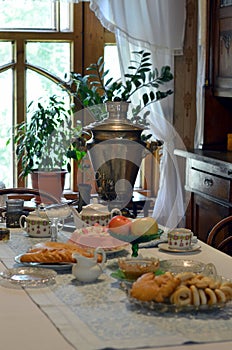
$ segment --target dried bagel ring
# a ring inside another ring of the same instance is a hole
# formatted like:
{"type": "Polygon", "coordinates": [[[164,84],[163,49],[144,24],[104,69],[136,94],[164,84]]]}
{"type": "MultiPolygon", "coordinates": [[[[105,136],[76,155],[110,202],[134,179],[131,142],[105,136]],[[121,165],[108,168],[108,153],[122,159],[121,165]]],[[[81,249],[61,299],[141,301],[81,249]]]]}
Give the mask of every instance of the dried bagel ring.
{"type": "Polygon", "coordinates": [[[195,306],[199,306],[200,304],[200,298],[198,290],[196,287],[197,286],[192,285],[191,284],[190,289],[192,293],[192,304],[195,306]]]}
{"type": "Polygon", "coordinates": [[[188,281],[189,286],[190,285],[194,285],[198,288],[207,288],[208,286],[208,280],[206,276],[200,275],[196,275],[196,276],[188,281]]]}
{"type": "Polygon", "coordinates": [[[209,288],[214,289],[216,289],[220,287],[220,282],[212,278],[209,278],[209,285],[208,283],[209,288]]]}
{"type": "Polygon", "coordinates": [[[231,288],[232,288],[232,282],[228,281],[226,281],[222,283],[221,286],[227,286],[231,288]]]}
{"type": "Polygon", "coordinates": [[[175,292],[171,295],[170,300],[171,303],[179,306],[188,305],[190,305],[192,300],[192,295],[191,290],[186,286],[182,285],[178,288],[177,288],[175,292]]]}
{"type": "Polygon", "coordinates": [[[232,288],[228,286],[223,284],[220,288],[220,290],[222,290],[225,295],[227,300],[231,300],[232,298],[232,288]]]}
{"type": "Polygon", "coordinates": [[[205,293],[203,289],[198,289],[200,300],[200,304],[202,305],[206,305],[207,303],[207,298],[205,293]]]}
{"type": "Polygon", "coordinates": [[[176,276],[176,278],[178,278],[182,281],[180,282],[184,282],[195,277],[196,275],[195,273],[191,272],[180,272],[182,273],[178,273],[176,276]]]}
{"type": "Polygon", "coordinates": [[[205,292],[207,296],[208,303],[209,305],[213,305],[217,303],[217,298],[215,293],[212,289],[208,288],[205,288],[205,292]]]}
{"type": "Polygon", "coordinates": [[[226,298],[225,294],[222,290],[218,289],[215,289],[215,293],[217,297],[217,299],[219,303],[223,303],[226,302],[226,298]]]}

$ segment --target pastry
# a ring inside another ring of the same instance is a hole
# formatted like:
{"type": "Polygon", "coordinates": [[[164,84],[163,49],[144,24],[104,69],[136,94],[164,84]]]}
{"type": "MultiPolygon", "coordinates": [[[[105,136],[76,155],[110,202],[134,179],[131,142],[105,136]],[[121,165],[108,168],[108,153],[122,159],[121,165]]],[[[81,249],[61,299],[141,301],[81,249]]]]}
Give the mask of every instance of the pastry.
{"type": "Polygon", "coordinates": [[[160,303],[167,302],[180,306],[194,305],[196,307],[203,305],[209,305],[209,306],[226,302],[232,299],[232,283],[228,281],[221,282],[211,277],[200,274],[186,272],[175,275],[167,271],[164,275],[156,276],[152,273],[147,273],[141,276],[138,280],[133,283],[130,293],[131,296],[139,300],[146,301],[155,301],[160,303]]]}
{"type": "Polygon", "coordinates": [[[174,277],[170,272],[166,272],[166,273],[162,275],[156,276],[152,272],[148,272],[137,279],[133,284],[130,293],[131,296],[137,299],[145,301],[149,301],[153,300],[157,302],[164,302],[166,298],[168,298],[179,284],[180,284],[180,280],[174,277]]]}
{"type": "MultiPolygon", "coordinates": [[[[35,245],[26,253],[21,255],[20,260],[22,262],[28,262],[51,263],[56,263],[67,262],[74,263],[77,261],[71,256],[74,252],[84,256],[92,258],[94,255],[94,249],[85,249],[70,243],[54,242],[49,241],[45,242],[39,243],[35,245]]],[[[99,253],[98,258],[98,262],[101,262],[102,257],[99,253]]]]}

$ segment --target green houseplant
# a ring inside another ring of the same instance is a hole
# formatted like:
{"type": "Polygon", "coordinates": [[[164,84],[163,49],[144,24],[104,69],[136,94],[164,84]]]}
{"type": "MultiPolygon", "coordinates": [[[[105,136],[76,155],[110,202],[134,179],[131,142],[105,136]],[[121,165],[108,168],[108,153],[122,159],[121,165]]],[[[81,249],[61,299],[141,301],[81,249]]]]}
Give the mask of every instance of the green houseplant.
{"type": "Polygon", "coordinates": [[[114,81],[110,74],[109,70],[104,71],[104,62],[103,57],[100,57],[97,62],[92,64],[85,70],[89,73],[83,76],[78,73],[72,72],[71,77],[70,86],[74,85],[77,89],[71,94],[79,101],[81,101],[82,106],[85,107],[93,108],[95,118],[98,120],[103,120],[106,116],[106,112],[104,109],[104,104],[109,101],[120,102],[118,101],[130,102],[131,97],[143,88],[145,90],[138,104],[132,108],[132,116],[131,121],[135,123],[139,123],[144,125],[148,125],[146,118],[149,113],[149,111],[145,109],[151,104],[165,98],[173,93],[172,89],[161,90],[161,87],[172,80],[173,80],[173,74],[172,74],[169,66],[163,66],[159,73],[158,69],[152,69],[151,57],[151,53],[143,50],[131,52],[135,57],[135,59],[130,61],[131,64],[127,67],[129,72],[124,75],[124,80],[114,81]]]}
{"type": "MultiPolygon", "coordinates": [[[[16,150],[17,160],[21,162],[21,166],[22,170],[20,176],[25,177],[31,174],[32,178],[32,185],[38,188],[39,175],[42,182],[42,176],[55,174],[59,174],[52,177],[53,182],[56,176],[61,182],[61,188],[59,192],[63,191],[65,173],[71,170],[71,158],[79,163],[86,153],[85,148],[84,141],[82,137],[82,127],[80,123],[73,127],[71,121],[71,110],[65,106],[64,100],[55,95],[46,100],[40,99],[38,102],[29,104],[28,111],[28,120],[15,126],[13,137],[13,141],[16,145],[16,150]]],[[[47,183],[45,190],[50,191],[52,185],[47,183]]]]}

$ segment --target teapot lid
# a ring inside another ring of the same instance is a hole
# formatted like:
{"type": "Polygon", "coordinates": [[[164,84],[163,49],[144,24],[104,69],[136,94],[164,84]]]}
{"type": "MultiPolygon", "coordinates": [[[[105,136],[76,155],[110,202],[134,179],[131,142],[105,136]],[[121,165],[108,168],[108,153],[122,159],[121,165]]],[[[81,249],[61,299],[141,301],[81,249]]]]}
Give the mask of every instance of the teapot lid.
{"type": "Polygon", "coordinates": [[[100,215],[98,214],[103,214],[105,215],[110,214],[110,213],[107,206],[103,205],[99,203],[97,198],[94,198],[92,201],[92,203],[85,206],[83,206],[82,210],[82,214],[87,214],[89,213],[93,214],[94,213],[100,215]]]}
{"type": "Polygon", "coordinates": [[[31,217],[38,218],[36,219],[46,218],[46,219],[48,218],[46,212],[42,210],[33,210],[35,211],[31,211],[28,216],[31,217]]]}

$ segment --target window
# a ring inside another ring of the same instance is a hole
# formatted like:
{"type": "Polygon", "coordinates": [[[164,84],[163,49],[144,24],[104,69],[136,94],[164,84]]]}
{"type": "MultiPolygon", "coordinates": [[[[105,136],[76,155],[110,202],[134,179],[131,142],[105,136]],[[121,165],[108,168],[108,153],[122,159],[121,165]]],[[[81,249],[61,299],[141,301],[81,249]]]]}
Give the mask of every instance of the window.
{"type": "MultiPolygon", "coordinates": [[[[0,86],[1,96],[5,97],[1,99],[0,120],[0,168],[1,174],[0,179],[8,186],[30,186],[30,179],[19,178],[20,168],[13,156],[13,143],[6,147],[6,142],[11,136],[12,126],[26,119],[26,112],[28,104],[32,101],[36,101],[42,96],[47,96],[64,94],[58,83],[69,78],[67,73],[73,71],[85,73],[83,69],[103,55],[106,63],[106,70],[108,67],[114,76],[120,78],[120,72],[114,35],[105,30],[97,19],[87,3],[73,4],[66,2],[38,2],[27,0],[24,8],[15,1],[1,2],[0,25],[0,86]]],[[[75,171],[67,178],[65,189],[77,190],[78,183],[82,181],[81,177],[86,176],[75,171]]],[[[140,177],[137,177],[136,186],[140,187],[140,177]]]]}
{"type": "MultiPolygon", "coordinates": [[[[17,168],[16,160],[13,156],[13,142],[6,148],[6,142],[12,135],[12,126],[24,120],[28,104],[32,101],[37,101],[41,96],[62,95],[67,95],[62,89],[58,83],[68,78],[68,73],[72,70],[81,71],[82,67],[78,48],[82,48],[82,38],[74,33],[74,28],[81,28],[82,12],[82,6],[61,2],[36,2],[27,0],[24,7],[21,2],[1,2],[0,25],[0,84],[1,96],[5,97],[1,99],[0,122],[0,160],[1,180],[8,186],[23,186],[27,180],[17,177],[21,170],[17,168]]],[[[68,179],[66,186],[70,188],[72,182],[68,179]]]]}

